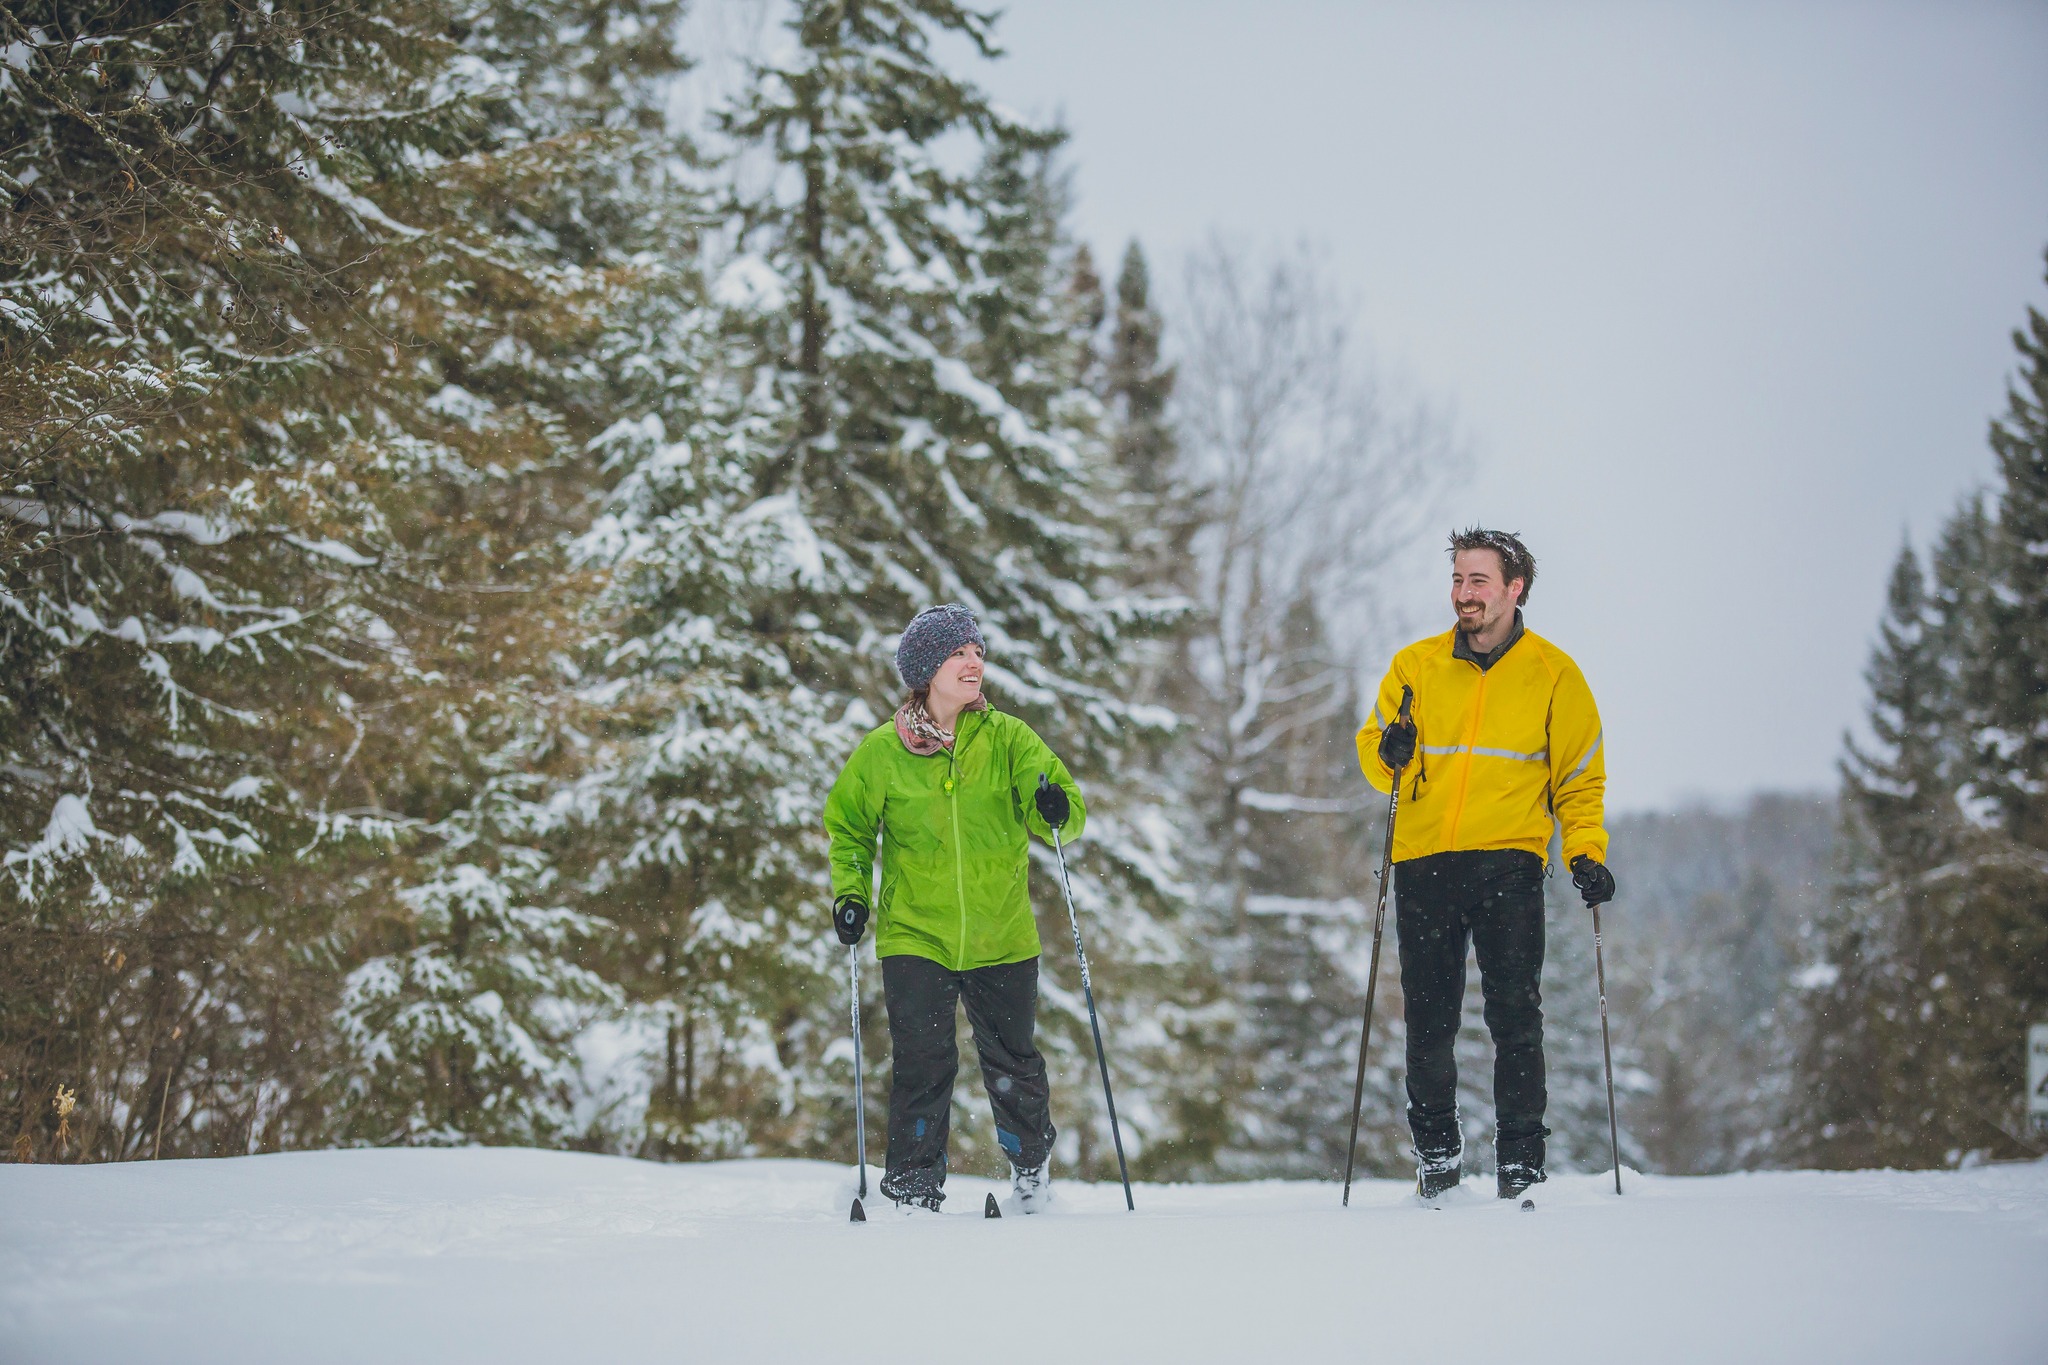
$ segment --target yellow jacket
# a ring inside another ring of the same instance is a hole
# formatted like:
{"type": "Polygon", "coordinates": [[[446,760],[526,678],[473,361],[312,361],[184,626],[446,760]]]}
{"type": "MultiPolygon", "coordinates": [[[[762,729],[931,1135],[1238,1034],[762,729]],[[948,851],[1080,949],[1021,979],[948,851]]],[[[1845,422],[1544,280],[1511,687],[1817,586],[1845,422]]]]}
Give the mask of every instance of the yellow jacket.
{"type": "Polygon", "coordinates": [[[1398,715],[1403,684],[1412,688],[1418,753],[1405,769],[1393,854],[1396,863],[1453,850],[1520,849],[1546,856],[1554,822],[1562,827],[1564,864],[1583,853],[1605,861],[1603,733],[1594,700],[1578,666],[1553,644],[1518,625],[1519,633],[1485,670],[1460,643],[1456,629],[1418,642],[1398,652],[1379,690],[1372,716],[1356,737],[1361,766],[1372,786],[1388,792],[1393,774],[1377,755],[1382,728],[1398,715]]]}

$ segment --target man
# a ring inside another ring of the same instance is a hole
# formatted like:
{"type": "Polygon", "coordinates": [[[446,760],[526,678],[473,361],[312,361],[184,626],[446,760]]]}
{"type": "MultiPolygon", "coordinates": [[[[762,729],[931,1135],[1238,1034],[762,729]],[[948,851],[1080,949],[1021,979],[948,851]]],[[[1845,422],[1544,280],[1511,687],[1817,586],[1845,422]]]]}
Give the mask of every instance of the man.
{"type": "Polygon", "coordinates": [[[1403,781],[1394,841],[1396,920],[1405,1013],[1408,1113],[1418,1164],[1418,1194],[1432,1200],[1459,1181],[1462,1153],[1454,1046],[1460,1023],[1468,941],[1476,949],[1487,1024],[1496,1049],[1494,1082],[1498,1194],[1509,1199],[1545,1177],[1546,1087],[1539,983],[1544,954],[1544,877],[1553,824],[1562,827],[1562,855],[1588,907],[1613,899],[1615,883],[1605,864],[1603,733],[1591,692],[1573,660],[1522,623],[1536,568],[1530,551],[1512,534],[1475,528],[1451,536],[1453,630],[1412,644],[1396,654],[1357,742],[1363,773],[1382,792],[1403,781]],[[1403,686],[1414,689],[1411,721],[1398,721],[1403,686]]]}

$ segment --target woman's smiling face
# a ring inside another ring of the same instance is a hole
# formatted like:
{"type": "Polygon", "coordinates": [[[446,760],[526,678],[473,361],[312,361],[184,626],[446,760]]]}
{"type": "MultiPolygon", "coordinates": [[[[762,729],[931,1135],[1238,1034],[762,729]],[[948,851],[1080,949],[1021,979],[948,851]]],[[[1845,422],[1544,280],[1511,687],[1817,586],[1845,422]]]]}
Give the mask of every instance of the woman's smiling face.
{"type": "Polygon", "coordinates": [[[930,687],[930,709],[940,713],[957,712],[980,696],[984,670],[984,658],[981,646],[970,643],[957,648],[941,665],[933,677],[930,687]]]}

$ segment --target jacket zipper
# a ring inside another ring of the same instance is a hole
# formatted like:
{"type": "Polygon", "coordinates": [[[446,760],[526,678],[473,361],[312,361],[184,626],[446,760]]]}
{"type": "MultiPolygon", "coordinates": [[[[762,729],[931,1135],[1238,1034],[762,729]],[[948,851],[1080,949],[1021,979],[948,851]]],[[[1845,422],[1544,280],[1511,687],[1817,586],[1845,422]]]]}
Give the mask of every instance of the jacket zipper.
{"type": "Polygon", "coordinates": [[[958,808],[958,755],[966,737],[963,724],[956,731],[955,743],[948,748],[949,770],[946,784],[952,819],[957,902],[959,915],[956,955],[953,970],[964,970],[967,911],[964,888],[964,864],[961,850],[962,840],[958,808]]]}
{"type": "Polygon", "coordinates": [[[1471,770],[1478,738],[1483,721],[1487,675],[1486,670],[1480,670],[1480,682],[1470,729],[1463,741],[1466,751],[1463,756],[1464,766],[1458,793],[1447,828],[1445,843],[1451,848],[1457,848],[1457,834],[1469,788],[1471,770]]]}

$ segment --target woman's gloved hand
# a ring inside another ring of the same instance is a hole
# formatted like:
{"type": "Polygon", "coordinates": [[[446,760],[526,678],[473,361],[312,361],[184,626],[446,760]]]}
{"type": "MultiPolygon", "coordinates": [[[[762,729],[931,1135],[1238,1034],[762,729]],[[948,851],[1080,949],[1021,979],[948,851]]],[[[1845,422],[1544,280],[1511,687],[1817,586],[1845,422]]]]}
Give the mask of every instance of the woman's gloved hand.
{"type": "Polygon", "coordinates": [[[1037,811],[1047,824],[1056,829],[1062,827],[1068,820],[1071,809],[1069,797],[1064,788],[1050,783],[1046,774],[1041,773],[1034,800],[1037,811]]]}
{"type": "Polygon", "coordinates": [[[858,944],[862,938],[869,915],[869,908],[863,899],[856,895],[847,895],[838,900],[834,908],[834,929],[841,943],[850,947],[858,944]]]}

